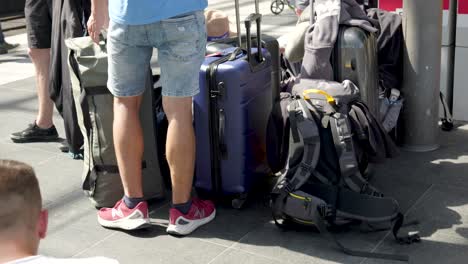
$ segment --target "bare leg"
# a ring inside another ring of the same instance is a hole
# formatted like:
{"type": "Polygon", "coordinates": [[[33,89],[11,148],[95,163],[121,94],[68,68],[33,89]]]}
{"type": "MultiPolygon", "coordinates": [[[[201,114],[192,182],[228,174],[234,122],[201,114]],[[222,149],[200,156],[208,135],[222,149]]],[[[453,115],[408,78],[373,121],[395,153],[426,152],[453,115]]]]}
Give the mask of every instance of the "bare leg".
{"type": "Polygon", "coordinates": [[[39,105],[38,106],[38,112],[36,120],[36,124],[41,128],[50,128],[53,124],[53,110],[54,104],[49,95],[49,75],[50,53],[50,49],[29,49],[29,55],[34,65],[35,70],[36,74],[36,83],[38,98],[39,105]]]}
{"type": "Polygon", "coordinates": [[[168,119],[169,124],[167,134],[166,151],[166,155],[171,172],[173,196],[172,199],[174,204],[179,204],[187,202],[190,198],[193,180],[195,157],[195,140],[194,129],[192,123],[192,97],[186,97],[180,98],[178,97],[163,97],[163,107],[168,119]]]}
{"type": "Polygon", "coordinates": [[[115,97],[114,102],[114,112],[113,135],[118,165],[126,197],[137,198],[143,197],[142,184],[142,162],[144,146],[143,139],[143,135],[140,121],[139,112],[142,96],[136,96],[134,97],[115,97]]]}

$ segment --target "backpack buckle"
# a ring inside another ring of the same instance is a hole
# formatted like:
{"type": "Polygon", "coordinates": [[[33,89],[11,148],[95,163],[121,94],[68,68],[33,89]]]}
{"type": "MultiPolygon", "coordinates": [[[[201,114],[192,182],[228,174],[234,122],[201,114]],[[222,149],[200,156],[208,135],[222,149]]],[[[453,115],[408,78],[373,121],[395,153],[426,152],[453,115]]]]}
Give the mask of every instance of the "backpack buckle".
{"type": "Polygon", "coordinates": [[[363,194],[376,197],[384,197],[384,195],[373,188],[370,188],[370,187],[369,183],[366,182],[361,188],[361,189],[360,193],[363,194]]]}
{"type": "Polygon", "coordinates": [[[368,195],[372,194],[368,192],[369,186],[370,185],[366,182],[366,184],[365,182],[361,188],[361,189],[360,193],[363,194],[370,194],[368,195]]]}
{"type": "Polygon", "coordinates": [[[303,162],[301,162],[300,166],[299,164],[300,169],[309,173],[313,172],[314,170],[315,169],[311,166],[303,162]]]}
{"type": "Polygon", "coordinates": [[[336,211],[334,207],[334,206],[327,204],[321,204],[323,205],[319,205],[317,209],[318,210],[320,215],[325,219],[333,219],[336,215],[336,211]]]}
{"type": "Polygon", "coordinates": [[[278,184],[277,189],[278,189],[283,192],[288,194],[292,192],[293,191],[293,187],[292,189],[290,182],[289,183],[288,179],[284,179],[278,184]]]}

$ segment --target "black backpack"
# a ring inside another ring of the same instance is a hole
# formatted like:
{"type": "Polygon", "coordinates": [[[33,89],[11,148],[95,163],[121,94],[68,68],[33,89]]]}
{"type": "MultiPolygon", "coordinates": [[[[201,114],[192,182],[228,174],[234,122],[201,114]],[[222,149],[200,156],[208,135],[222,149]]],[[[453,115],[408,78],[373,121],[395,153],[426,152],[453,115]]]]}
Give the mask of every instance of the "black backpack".
{"type": "MultiPolygon", "coordinates": [[[[379,128],[379,124],[361,101],[358,88],[350,81],[339,83],[321,80],[301,80],[299,84],[295,85],[290,96],[283,95],[281,117],[271,115],[271,128],[274,122],[278,128],[283,123],[285,128],[281,133],[282,139],[270,139],[270,162],[281,162],[285,159],[283,155],[287,153],[286,163],[272,193],[271,203],[275,222],[280,227],[289,222],[315,226],[322,233],[333,239],[340,249],[350,255],[401,260],[407,260],[408,256],[367,252],[347,249],[326,228],[359,223],[393,223],[393,234],[399,243],[410,243],[421,240],[417,234],[402,236],[397,235],[404,219],[396,200],[390,197],[386,197],[362,176],[363,166],[359,166],[359,162],[377,161],[396,155],[396,147],[385,137],[386,133],[379,128]],[[272,155],[275,151],[282,154],[278,156],[272,155]]],[[[278,163],[271,166],[280,167],[278,163]]]]}

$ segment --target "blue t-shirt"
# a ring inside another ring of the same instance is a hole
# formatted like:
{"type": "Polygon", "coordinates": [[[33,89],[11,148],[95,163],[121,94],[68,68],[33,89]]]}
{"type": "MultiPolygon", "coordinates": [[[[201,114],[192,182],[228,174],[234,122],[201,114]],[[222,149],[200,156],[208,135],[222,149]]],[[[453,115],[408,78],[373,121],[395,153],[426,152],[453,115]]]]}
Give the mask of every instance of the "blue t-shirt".
{"type": "Polygon", "coordinates": [[[208,5],[207,0],[109,0],[109,15],[111,20],[116,23],[130,25],[140,25],[153,23],[165,19],[191,12],[205,9],[208,5]]]}

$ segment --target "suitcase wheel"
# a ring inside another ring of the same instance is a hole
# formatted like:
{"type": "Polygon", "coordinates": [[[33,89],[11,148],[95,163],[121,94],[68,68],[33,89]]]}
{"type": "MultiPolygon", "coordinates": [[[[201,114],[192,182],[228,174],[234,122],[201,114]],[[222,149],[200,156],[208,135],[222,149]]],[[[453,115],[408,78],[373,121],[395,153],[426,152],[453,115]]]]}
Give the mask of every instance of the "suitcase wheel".
{"type": "Polygon", "coordinates": [[[234,209],[241,209],[244,205],[247,200],[247,194],[245,193],[241,193],[243,194],[239,194],[237,198],[232,199],[231,204],[234,209]]]}

